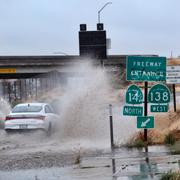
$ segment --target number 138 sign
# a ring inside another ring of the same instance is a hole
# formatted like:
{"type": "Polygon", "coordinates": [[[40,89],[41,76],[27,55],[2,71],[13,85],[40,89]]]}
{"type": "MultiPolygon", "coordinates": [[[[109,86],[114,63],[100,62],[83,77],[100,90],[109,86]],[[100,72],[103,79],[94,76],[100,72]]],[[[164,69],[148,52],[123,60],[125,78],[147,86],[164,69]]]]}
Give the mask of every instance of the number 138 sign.
{"type": "Polygon", "coordinates": [[[162,84],[156,84],[158,85],[154,85],[150,90],[148,96],[148,102],[153,103],[169,103],[170,101],[170,91],[168,87],[166,85],[162,84]]]}

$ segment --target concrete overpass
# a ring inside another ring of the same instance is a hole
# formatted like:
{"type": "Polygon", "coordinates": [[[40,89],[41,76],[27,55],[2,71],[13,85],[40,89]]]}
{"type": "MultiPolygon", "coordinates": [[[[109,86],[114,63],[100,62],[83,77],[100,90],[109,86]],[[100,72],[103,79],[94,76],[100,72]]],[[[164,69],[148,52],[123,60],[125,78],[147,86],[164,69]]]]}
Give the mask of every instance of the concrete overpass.
{"type": "MultiPolygon", "coordinates": [[[[58,86],[66,86],[69,78],[77,76],[81,76],[81,74],[77,68],[74,68],[74,66],[79,65],[87,60],[79,56],[65,56],[54,55],[50,56],[0,56],[0,96],[12,103],[17,100],[25,100],[29,98],[36,98],[58,86]]],[[[108,55],[107,59],[103,59],[99,60],[100,59],[92,60],[91,58],[92,65],[102,67],[108,72],[112,72],[115,76],[119,77],[119,74],[126,65],[126,55],[108,55]]],[[[145,55],[148,56],[153,56],[151,55],[145,55]]]]}
{"type": "MultiPolygon", "coordinates": [[[[31,78],[51,72],[57,71],[60,74],[67,74],[71,75],[73,72],[72,71],[72,67],[79,63],[81,63],[85,61],[85,59],[79,56],[63,56],[54,55],[50,56],[0,56],[0,79],[18,79],[31,78]],[[4,73],[3,69],[16,69],[15,73],[5,72],[4,73]]],[[[127,55],[111,55],[106,58],[108,59],[96,60],[91,60],[93,65],[98,66],[111,67],[125,66],[126,56],[127,55]]]]}

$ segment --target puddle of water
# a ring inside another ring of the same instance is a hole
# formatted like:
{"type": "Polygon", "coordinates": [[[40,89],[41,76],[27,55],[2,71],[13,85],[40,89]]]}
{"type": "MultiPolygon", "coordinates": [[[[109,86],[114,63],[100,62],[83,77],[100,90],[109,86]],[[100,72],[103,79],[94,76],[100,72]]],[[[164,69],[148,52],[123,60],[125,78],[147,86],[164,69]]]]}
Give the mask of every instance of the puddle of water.
{"type": "Polygon", "coordinates": [[[0,179],[5,180],[5,179],[12,180],[25,180],[23,179],[30,180],[47,180],[45,179],[52,180],[60,180],[58,179],[67,180],[78,180],[82,179],[82,180],[86,179],[91,180],[111,180],[112,178],[111,174],[111,170],[107,168],[93,169],[80,169],[76,167],[67,167],[65,168],[53,168],[33,170],[24,170],[8,172],[1,172],[0,170],[0,179]]]}
{"type": "Polygon", "coordinates": [[[79,165],[59,168],[57,167],[38,169],[6,171],[0,171],[0,180],[8,179],[9,180],[22,180],[26,179],[31,180],[45,180],[48,176],[48,180],[57,180],[61,179],[66,180],[85,180],[83,179],[92,180],[118,180],[125,179],[129,180],[152,179],[159,179],[161,176],[161,174],[170,170],[177,171],[180,167],[180,162],[179,164],[180,155],[169,155],[165,148],[161,146],[161,147],[157,148],[159,152],[155,153],[154,151],[156,147],[149,148],[150,154],[146,152],[142,151],[125,151],[125,149],[121,149],[113,153],[109,153],[101,154],[93,156],[86,157],[82,157],[79,165]]]}

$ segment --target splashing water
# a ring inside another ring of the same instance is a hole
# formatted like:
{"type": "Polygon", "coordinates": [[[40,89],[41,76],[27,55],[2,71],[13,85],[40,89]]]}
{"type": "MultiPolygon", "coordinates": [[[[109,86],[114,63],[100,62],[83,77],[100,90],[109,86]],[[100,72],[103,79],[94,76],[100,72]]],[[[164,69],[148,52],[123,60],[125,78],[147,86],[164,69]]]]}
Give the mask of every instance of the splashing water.
{"type": "MultiPolygon", "coordinates": [[[[82,145],[91,147],[94,146],[109,147],[110,143],[109,130],[109,111],[108,106],[112,101],[113,91],[110,85],[108,76],[106,72],[101,68],[93,67],[88,61],[73,68],[74,72],[81,72],[81,77],[74,77],[68,79],[68,83],[63,95],[59,97],[58,96],[61,115],[59,126],[59,130],[56,134],[59,139],[65,142],[76,142],[82,145]]],[[[119,127],[115,127],[116,143],[123,143],[133,132],[134,124],[130,117],[131,125],[129,122],[128,118],[122,118],[121,111],[122,102],[118,102],[116,99],[115,109],[113,111],[115,114],[114,125],[119,127]],[[130,130],[126,128],[130,128],[130,130]]]]}
{"type": "MultiPolygon", "coordinates": [[[[2,138],[12,142],[16,145],[26,146],[26,145],[34,147],[32,144],[37,145],[37,142],[48,146],[54,144],[57,146],[62,146],[66,147],[66,149],[74,147],[93,148],[105,148],[110,147],[109,117],[109,110],[108,108],[109,104],[112,104],[112,99],[116,99],[113,103],[114,134],[116,143],[120,144],[126,141],[130,135],[132,135],[136,130],[135,125],[135,121],[128,117],[123,117],[121,112],[122,110],[122,101],[123,97],[122,96],[119,102],[117,95],[111,86],[109,81],[109,77],[103,68],[92,67],[91,63],[86,61],[86,62],[78,64],[77,66],[72,67],[72,71],[76,72],[75,76],[67,78],[67,84],[65,88],[60,87],[54,92],[49,95],[55,99],[56,99],[56,108],[60,114],[60,118],[57,127],[57,129],[52,137],[48,139],[44,138],[45,139],[40,138],[38,134],[24,135],[19,134],[10,137],[2,136],[2,138]]],[[[46,146],[41,146],[44,148],[46,146]]],[[[48,96],[47,99],[48,102],[48,96]]]]}
{"type": "Polygon", "coordinates": [[[10,112],[11,108],[10,104],[2,98],[0,100],[0,128],[3,128],[4,126],[4,120],[6,115],[10,112]]]}
{"type": "Polygon", "coordinates": [[[98,68],[93,68],[91,64],[86,62],[77,67],[72,68],[76,72],[80,72],[81,76],[79,77],[68,78],[68,82],[63,95],[58,97],[59,101],[59,105],[60,109],[59,110],[61,115],[59,126],[59,130],[56,135],[62,140],[67,141],[77,141],[79,142],[91,140],[92,141],[100,140],[108,138],[108,133],[107,133],[109,129],[107,119],[106,111],[106,107],[108,103],[108,97],[107,95],[110,87],[105,72],[98,68]]]}

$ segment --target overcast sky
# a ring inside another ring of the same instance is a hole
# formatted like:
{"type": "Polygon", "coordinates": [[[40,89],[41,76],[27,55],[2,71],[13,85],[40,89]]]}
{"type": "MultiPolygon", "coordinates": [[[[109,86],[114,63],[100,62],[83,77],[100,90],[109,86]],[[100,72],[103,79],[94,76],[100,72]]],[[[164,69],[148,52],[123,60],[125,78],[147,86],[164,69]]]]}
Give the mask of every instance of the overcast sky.
{"type": "MultiPolygon", "coordinates": [[[[0,0],[0,55],[42,55],[53,54],[59,52],[65,53],[71,55],[75,55],[79,54],[78,43],[78,38],[79,24],[86,23],[88,30],[96,30],[96,24],[98,19],[97,12],[108,1],[102,0],[0,0]]],[[[111,49],[108,54],[156,54],[169,57],[172,51],[174,56],[180,56],[180,0],[111,0],[112,4],[108,5],[101,13],[101,19],[107,32],[107,37],[111,39],[111,49]]]]}

